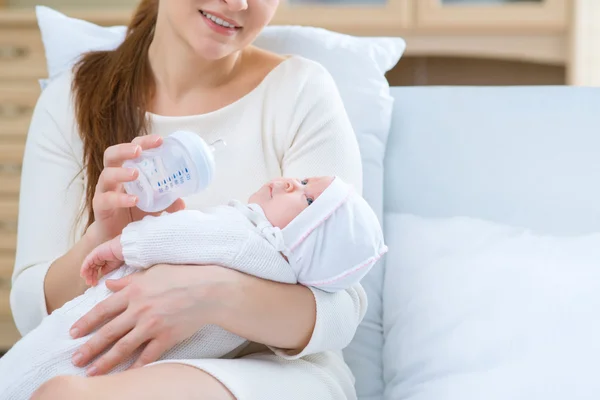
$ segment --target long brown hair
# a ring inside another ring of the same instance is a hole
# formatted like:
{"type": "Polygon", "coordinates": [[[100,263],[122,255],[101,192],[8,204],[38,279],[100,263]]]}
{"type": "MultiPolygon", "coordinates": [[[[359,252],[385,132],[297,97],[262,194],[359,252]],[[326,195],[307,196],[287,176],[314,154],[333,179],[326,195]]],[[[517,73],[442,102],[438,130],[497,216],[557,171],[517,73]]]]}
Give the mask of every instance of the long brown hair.
{"type": "Polygon", "coordinates": [[[141,0],[128,27],[125,40],[117,49],[109,51],[96,51],[85,54],[75,67],[72,90],[74,94],[76,119],[83,144],[83,156],[84,168],[87,174],[87,182],[84,213],[88,215],[87,228],[94,220],[92,202],[96,186],[103,167],[103,154],[107,147],[120,143],[129,142],[141,134],[147,133],[147,123],[145,113],[154,89],[154,81],[148,61],[148,50],[152,41],[157,20],[159,0],[141,0]]]}

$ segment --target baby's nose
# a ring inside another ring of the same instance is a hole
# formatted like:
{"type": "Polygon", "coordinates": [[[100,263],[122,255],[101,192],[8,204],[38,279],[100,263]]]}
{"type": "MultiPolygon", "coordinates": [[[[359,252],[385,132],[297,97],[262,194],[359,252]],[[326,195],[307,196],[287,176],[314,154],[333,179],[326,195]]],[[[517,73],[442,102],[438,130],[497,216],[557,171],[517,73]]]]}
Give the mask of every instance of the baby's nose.
{"type": "Polygon", "coordinates": [[[294,179],[288,178],[284,178],[281,182],[284,190],[287,192],[292,192],[298,189],[298,184],[296,180],[294,179]]]}
{"type": "Polygon", "coordinates": [[[276,179],[275,178],[274,183],[280,188],[287,192],[291,192],[297,189],[298,187],[296,180],[289,178],[282,178],[284,177],[276,179]]]}
{"type": "Polygon", "coordinates": [[[284,185],[285,190],[289,192],[292,192],[296,187],[293,181],[288,179],[289,180],[285,180],[284,185]]]}

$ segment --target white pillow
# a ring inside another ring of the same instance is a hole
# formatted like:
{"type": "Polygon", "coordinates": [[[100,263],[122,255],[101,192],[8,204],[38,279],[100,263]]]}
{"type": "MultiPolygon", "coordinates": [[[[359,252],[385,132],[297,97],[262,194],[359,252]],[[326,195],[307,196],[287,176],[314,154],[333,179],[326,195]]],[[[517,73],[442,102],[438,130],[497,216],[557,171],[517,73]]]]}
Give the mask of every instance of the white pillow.
{"type": "Polygon", "coordinates": [[[395,400],[471,400],[541,399],[552,400],[600,398],[600,382],[597,371],[600,349],[600,233],[583,236],[557,237],[539,235],[524,229],[468,218],[428,219],[407,215],[386,215],[387,239],[389,247],[384,288],[384,325],[386,340],[384,351],[386,399],[395,400]]]}
{"type": "MultiPolygon", "coordinates": [[[[385,75],[399,60],[407,46],[403,38],[379,37],[357,37],[341,34],[318,28],[295,26],[267,26],[255,42],[256,46],[281,54],[296,54],[319,62],[331,73],[337,85],[356,134],[361,149],[364,177],[364,196],[381,220],[383,205],[383,161],[392,115],[393,101],[385,75]]],[[[127,28],[120,26],[106,28],[84,21],[68,17],[48,7],[38,6],[36,12],[46,56],[49,79],[41,82],[43,86],[60,74],[69,69],[83,53],[93,50],[107,50],[116,48],[123,40],[127,28]]],[[[343,354],[356,376],[356,386],[360,398],[380,397],[383,392],[382,363],[382,310],[381,297],[383,269],[377,265],[363,281],[369,300],[368,312],[352,344],[343,354]]]]}

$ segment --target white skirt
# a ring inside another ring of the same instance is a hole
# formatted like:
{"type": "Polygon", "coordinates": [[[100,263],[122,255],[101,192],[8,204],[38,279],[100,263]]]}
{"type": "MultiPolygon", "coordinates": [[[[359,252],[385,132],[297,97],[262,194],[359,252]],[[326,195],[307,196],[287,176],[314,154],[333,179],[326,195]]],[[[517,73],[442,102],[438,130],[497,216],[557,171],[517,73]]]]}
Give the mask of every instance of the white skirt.
{"type": "Polygon", "coordinates": [[[241,358],[229,359],[175,360],[163,360],[149,365],[169,363],[178,363],[196,367],[211,375],[221,382],[239,400],[357,400],[353,375],[340,354],[332,352],[321,353],[307,356],[297,360],[286,360],[272,353],[266,352],[259,352],[241,358]]]}

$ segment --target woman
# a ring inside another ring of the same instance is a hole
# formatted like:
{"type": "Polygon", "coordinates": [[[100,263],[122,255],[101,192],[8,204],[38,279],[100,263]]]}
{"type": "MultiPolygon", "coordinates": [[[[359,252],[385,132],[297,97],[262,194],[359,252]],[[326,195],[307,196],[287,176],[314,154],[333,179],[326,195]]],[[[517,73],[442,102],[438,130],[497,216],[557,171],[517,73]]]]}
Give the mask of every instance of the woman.
{"type": "MultiPolygon", "coordinates": [[[[215,205],[233,198],[246,198],[266,180],[279,176],[338,175],[361,190],[361,167],[358,145],[333,80],[320,65],[300,57],[282,57],[255,48],[250,44],[273,17],[278,0],[143,0],[136,11],[124,43],[115,51],[87,54],[72,72],[53,81],[43,92],[34,111],[23,163],[17,254],[11,299],[14,318],[22,335],[37,326],[43,317],[86,291],[78,270],[89,250],[120,233],[129,222],[145,217],[135,205],[137,199],[124,193],[122,183],[136,179],[137,172],[120,167],[124,161],[161,144],[163,137],[178,129],[195,130],[207,141],[225,139],[227,147],[216,153],[217,172],[213,185],[202,193],[174,203],[167,211],[215,205]]],[[[115,293],[73,325],[71,336],[93,335],[73,357],[73,363],[86,368],[89,378],[61,377],[50,380],[36,391],[34,399],[102,398],[172,398],[175,392],[178,399],[354,399],[353,378],[339,351],[349,344],[366,309],[366,297],[360,285],[336,294],[261,280],[219,266],[161,265],[108,284],[115,293]],[[254,342],[220,360],[157,360],[167,350],[207,324],[215,324],[254,342]],[[138,356],[133,369],[120,373],[105,375],[131,353],[138,356]]]]}

